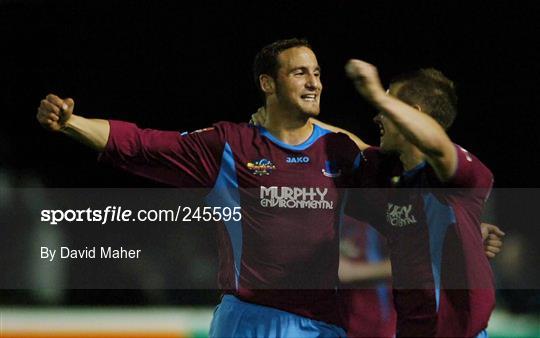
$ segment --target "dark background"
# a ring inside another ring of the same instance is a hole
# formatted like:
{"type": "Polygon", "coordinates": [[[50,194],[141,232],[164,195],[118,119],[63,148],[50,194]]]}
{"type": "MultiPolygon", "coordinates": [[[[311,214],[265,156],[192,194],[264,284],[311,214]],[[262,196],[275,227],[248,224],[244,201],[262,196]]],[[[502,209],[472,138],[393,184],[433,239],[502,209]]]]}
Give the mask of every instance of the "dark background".
{"type": "Polygon", "coordinates": [[[4,1],[0,8],[2,124],[2,162],[18,169],[38,172],[51,186],[117,186],[126,184],[126,175],[113,173],[97,166],[92,152],[41,129],[34,117],[40,100],[49,92],[76,99],[76,112],[85,116],[129,120],[146,127],[189,131],[207,126],[218,120],[247,121],[260,104],[251,75],[252,58],[262,46],[279,38],[306,37],[312,42],[323,70],[324,91],[321,118],[357,133],[373,145],[378,142],[376,126],[371,122],[374,112],[355,92],[342,71],[347,58],[362,58],[378,66],[384,82],[402,72],[428,66],[439,68],[458,85],[460,100],[458,117],[450,132],[452,139],[474,153],[493,170],[498,187],[538,187],[537,172],[539,168],[538,113],[538,11],[532,2],[450,4],[446,2],[344,1],[327,1],[323,4],[305,1],[210,2],[206,1],[99,1],[4,1]]]}
{"type": "MultiPolygon", "coordinates": [[[[95,153],[62,136],[50,134],[41,128],[34,117],[40,100],[49,93],[75,98],[76,113],[89,117],[129,120],[143,127],[187,131],[206,127],[218,120],[247,121],[261,104],[252,79],[251,66],[254,55],[264,45],[280,38],[304,37],[310,40],[318,56],[324,85],[321,119],[353,131],[370,144],[378,143],[378,130],[371,120],[375,112],[360,98],[344,75],[343,67],[348,58],[361,58],[378,66],[383,82],[402,72],[433,65],[457,83],[460,100],[458,118],[449,133],[452,139],[476,155],[495,173],[496,187],[515,188],[538,187],[539,154],[538,79],[538,11],[533,2],[470,2],[326,1],[322,4],[314,1],[264,1],[238,2],[121,0],[67,1],[0,1],[0,60],[2,116],[0,127],[1,164],[4,171],[11,173],[13,186],[31,186],[38,183],[51,187],[111,187],[152,186],[156,184],[97,165],[95,153]]],[[[499,220],[509,229],[516,229],[524,238],[536,238],[538,230],[533,217],[515,220],[499,210],[499,220]]],[[[526,210],[534,210],[536,201],[530,200],[519,206],[526,210]]]]}

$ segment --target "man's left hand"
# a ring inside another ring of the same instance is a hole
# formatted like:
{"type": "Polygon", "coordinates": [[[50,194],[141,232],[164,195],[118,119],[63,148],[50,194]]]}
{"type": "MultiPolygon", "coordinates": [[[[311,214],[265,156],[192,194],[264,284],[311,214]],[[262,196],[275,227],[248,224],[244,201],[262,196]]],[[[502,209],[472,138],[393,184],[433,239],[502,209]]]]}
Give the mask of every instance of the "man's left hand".
{"type": "Polygon", "coordinates": [[[485,252],[486,256],[490,258],[494,258],[501,250],[503,242],[502,241],[505,234],[504,232],[500,230],[497,226],[491,224],[485,223],[481,223],[481,230],[484,247],[485,252]]]}

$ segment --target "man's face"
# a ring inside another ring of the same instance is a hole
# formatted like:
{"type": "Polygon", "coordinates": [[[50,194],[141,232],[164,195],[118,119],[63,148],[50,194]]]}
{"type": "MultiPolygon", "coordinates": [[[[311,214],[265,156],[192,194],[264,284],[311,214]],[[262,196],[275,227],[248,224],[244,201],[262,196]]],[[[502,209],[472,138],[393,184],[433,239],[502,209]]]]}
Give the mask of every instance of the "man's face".
{"type": "Polygon", "coordinates": [[[278,62],[279,66],[276,81],[276,94],[278,102],[286,108],[311,116],[317,116],[320,111],[320,97],[322,90],[322,84],[320,78],[320,69],[315,55],[312,50],[306,47],[294,47],[281,52],[278,56],[278,62]]]}
{"type": "MultiPolygon", "coordinates": [[[[380,132],[380,147],[383,152],[394,152],[399,151],[406,141],[404,137],[398,130],[392,121],[386,118],[382,114],[378,114],[374,119],[374,122],[378,124],[380,132]]],[[[396,97],[400,86],[399,85],[391,84],[387,94],[396,97]]]]}

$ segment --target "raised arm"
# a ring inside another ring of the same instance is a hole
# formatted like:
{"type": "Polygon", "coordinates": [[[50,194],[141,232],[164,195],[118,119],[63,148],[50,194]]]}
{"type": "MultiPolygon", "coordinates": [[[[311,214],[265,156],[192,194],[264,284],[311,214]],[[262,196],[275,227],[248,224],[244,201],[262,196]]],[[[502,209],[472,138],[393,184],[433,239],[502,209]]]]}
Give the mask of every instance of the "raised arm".
{"type": "Polygon", "coordinates": [[[50,94],[41,102],[37,115],[38,120],[43,127],[51,131],[64,133],[85,144],[101,152],[100,161],[109,163],[113,166],[158,182],[179,187],[212,187],[216,179],[224,147],[223,132],[219,132],[214,128],[210,128],[183,136],[179,131],[168,131],[149,129],[141,129],[132,123],[112,120],[88,119],[73,114],[74,103],[72,99],[62,99],[55,95],[50,94]]]}
{"type": "Polygon", "coordinates": [[[94,149],[100,151],[104,150],[109,136],[110,130],[109,121],[100,119],[89,119],[73,114],[74,108],[74,101],[70,98],[62,99],[55,95],[49,94],[46,98],[41,101],[36,117],[40,124],[46,129],[55,132],[61,132],[94,149]]]}
{"type": "Polygon", "coordinates": [[[430,116],[422,112],[419,106],[414,107],[386,93],[381,84],[376,67],[363,61],[357,60],[350,60],[346,66],[347,75],[353,80],[356,88],[368,101],[378,109],[383,117],[389,119],[406,139],[420,150],[425,155],[427,160],[434,169],[440,180],[446,181],[453,176],[457,168],[457,158],[456,149],[441,125],[430,116]]]}

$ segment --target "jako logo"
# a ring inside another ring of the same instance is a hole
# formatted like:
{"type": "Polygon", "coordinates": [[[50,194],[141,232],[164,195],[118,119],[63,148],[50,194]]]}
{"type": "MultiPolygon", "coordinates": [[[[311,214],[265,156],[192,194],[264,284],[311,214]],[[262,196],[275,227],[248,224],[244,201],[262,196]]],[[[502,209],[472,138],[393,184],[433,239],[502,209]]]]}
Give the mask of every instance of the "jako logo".
{"type": "Polygon", "coordinates": [[[300,156],[298,157],[286,157],[286,163],[309,163],[310,161],[309,157],[305,156],[300,156]]]}
{"type": "Polygon", "coordinates": [[[389,223],[393,226],[397,227],[401,227],[412,224],[417,223],[415,217],[411,213],[412,205],[405,206],[401,206],[395,205],[389,202],[386,213],[386,218],[389,223]]]}
{"type": "Polygon", "coordinates": [[[262,207],[296,208],[321,209],[333,209],[333,201],[327,201],[325,198],[328,192],[328,188],[315,188],[311,187],[307,188],[291,187],[282,187],[272,186],[270,187],[260,186],[260,202],[262,207]]]}

